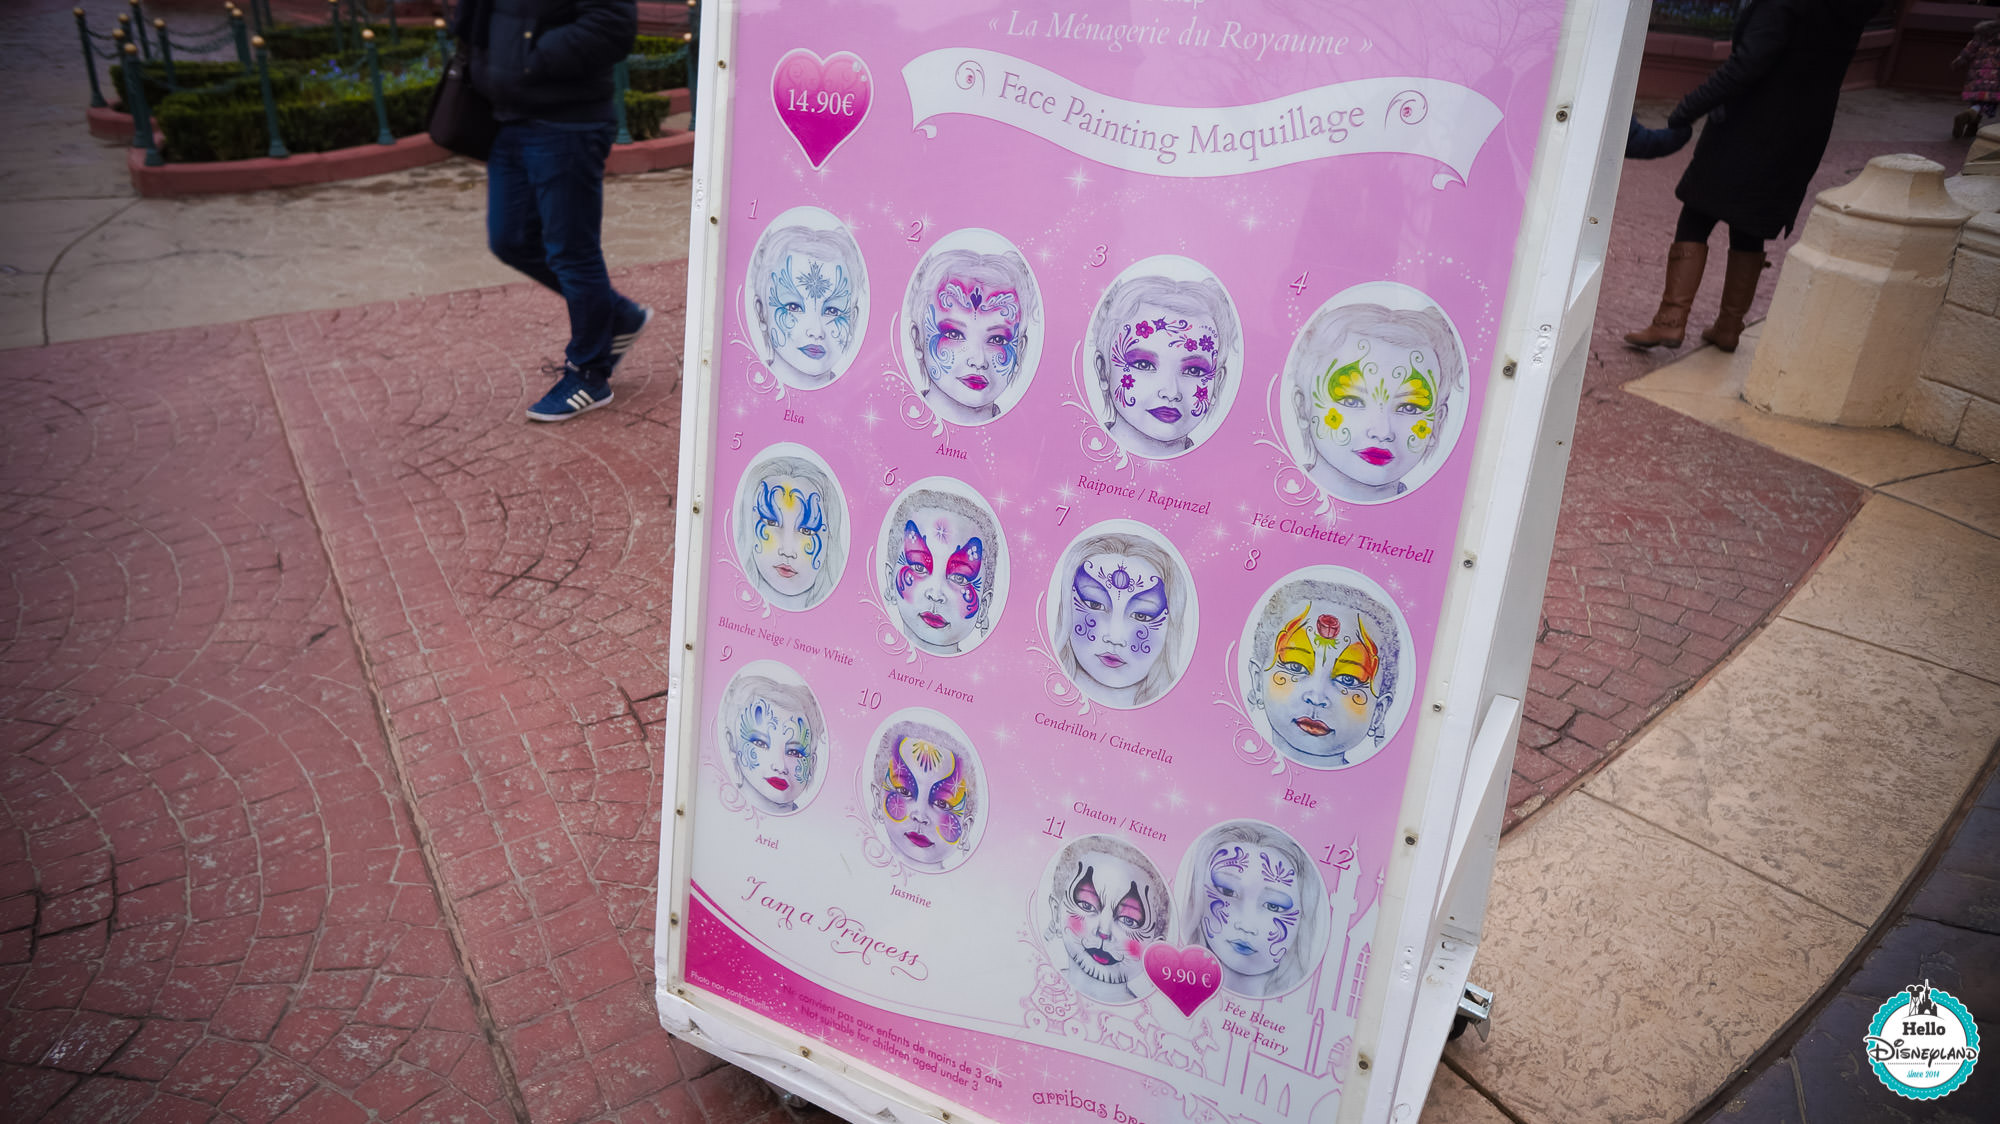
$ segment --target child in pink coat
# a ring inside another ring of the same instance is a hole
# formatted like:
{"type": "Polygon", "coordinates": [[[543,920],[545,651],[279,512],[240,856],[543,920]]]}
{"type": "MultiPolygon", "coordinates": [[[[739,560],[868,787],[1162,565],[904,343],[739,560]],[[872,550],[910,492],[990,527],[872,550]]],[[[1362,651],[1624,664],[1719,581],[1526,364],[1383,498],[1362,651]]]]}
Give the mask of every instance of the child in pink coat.
{"type": "Polygon", "coordinates": [[[1953,69],[1966,69],[1966,78],[1961,98],[1969,105],[1954,118],[1953,138],[1973,135],[1979,130],[1981,118],[1992,120],[2000,106],[2000,20],[1988,20],[1975,25],[1972,39],[1952,63],[1953,69]]]}

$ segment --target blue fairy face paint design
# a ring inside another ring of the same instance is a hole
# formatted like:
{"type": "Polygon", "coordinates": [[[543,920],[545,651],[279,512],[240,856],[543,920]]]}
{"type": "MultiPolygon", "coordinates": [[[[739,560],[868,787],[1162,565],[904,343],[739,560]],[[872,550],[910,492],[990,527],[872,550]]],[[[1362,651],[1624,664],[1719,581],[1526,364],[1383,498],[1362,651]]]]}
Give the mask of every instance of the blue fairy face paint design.
{"type": "Polygon", "coordinates": [[[1213,850],[1201,875],[1206,903],[1200,926],[1204,943],[1229,971],[1245,977],[1261,977],[1275,971],[1293,951],[1292,945],[1301,917],[1301,873],[1281,851],[1252,844],[1229,842],[1213,850]]]}

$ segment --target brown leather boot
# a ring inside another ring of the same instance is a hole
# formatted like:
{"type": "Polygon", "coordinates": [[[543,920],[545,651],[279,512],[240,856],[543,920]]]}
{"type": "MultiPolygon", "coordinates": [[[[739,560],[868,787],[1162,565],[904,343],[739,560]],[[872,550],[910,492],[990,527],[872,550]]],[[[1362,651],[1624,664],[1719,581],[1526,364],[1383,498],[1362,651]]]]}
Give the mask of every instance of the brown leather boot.
{"type": "Polygon", "coordinates": [[[1703,242],[1677,242],[1670,247],[1664,293],[1658,310],[1649,326],[1639,331],[1625,334],[1623,338],[1630,345],[1641,349],[1664,345],[1672,349],[1681,346],[1692,301],[1699,287],[1707,255],[1707,244],[1703,242]]]}
{"type": "Polygon", "coordinates": [[[1761,251],[1732,251],[1728,255],[1720,308],[1713,326],[1700,333],[1703,339],[1726,353],[1736,350],[1744,325],[1744,320],[1754,299],[1760,274],[1770,264],[1761,251]]]}

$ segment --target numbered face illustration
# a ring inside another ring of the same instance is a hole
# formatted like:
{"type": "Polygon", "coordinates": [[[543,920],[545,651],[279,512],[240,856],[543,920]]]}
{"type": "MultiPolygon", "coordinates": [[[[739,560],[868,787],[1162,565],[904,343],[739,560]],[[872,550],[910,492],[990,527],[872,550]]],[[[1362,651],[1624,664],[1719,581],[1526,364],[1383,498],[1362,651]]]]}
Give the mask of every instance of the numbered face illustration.
{"type": "Polygon", "coordinates": [[[1171,912],[1167,883],[1144,853],[1123,840],[1105,835],[1087,835],[1068,844],[1058,854],[1047,885],[1046,906],[1050,918],[1045,936],[1064,978],[1084,997],[1106,1003],[1130,1003],[1152,990],[1143,965],[1146,947],[1168,934],[1171,912]]]}
{"type": "Polygon", "coordinates": [[[738,557],[753,587],[774,607],[792,611],[809,609],[825,600],[839,580],[847,553],[848,521],[846,503],[827,465],[803,445],[780,444],[760,452],[740,481],[732,514],[732,530],[738,557]]]}
{"type": "Polygon", "coordinates": [[[1205,268],[1185,258],[1162,256],[1141,261],[1106,289],[1091,320],[1090,335],[1100,421],[1116,442],[1132,454],[1157,459],[1181,455],[1219,427],[1241,358],[1238,319],[1227,293],[1205,268]]]}
{"type": "Polygon", "coordinates": [[[750,806],[773,815],[795,814],[816,791],[826,753],[826,725],[815,696],[793,670],[774,661],[758,661],[741,670],[725,689],[718,719],[718,732],[734,781],[750,806]]]}
{"type": "Polygon", "coordinates": [[[1178,891],[1183,943],[1206,946],[1222,966],[1222,988],[1245,997],[1262,998],[1286,993],[1305,979],[1319,958],[1327,926],[1325,887],[1316,869],[1297,842],[1274,826],[1253,820],[1235,820],[1215,826],[1198,838],[1183,864],[1178,891]]]}
{"type": "Polygon", "coordinates": [[[940,417],[955,424],[978,425],[995,419],[1020,398],[1033,375],[1041,323],[1038,289],[1024,257],[1001,237],[985,230],[962,230],[947,236],[920,261],[905,297],[904,321],[908,338],[906,356],[919,392],[940,417]]]}
{"type": "Polygon", "coordinates": [[[746,313],[755,335],[756,351],[771,373],[788,386],[808,391],[828,385],[848,368],[859,348],[865,321],[867,286],[864,263],[851,233],[831,214],[816,207],[798,207],[782,213],[762,235],[753,250],[745,286],[746,313]]]}
{"type": "Polygon", "coordinates": [[[1330,303],[1315,314],[1295,343],[1286,371],[1286,391],[1295,429],[1290,442],[1302,468],[1328,495],[1354,502],[1373,504],[1395,499],[1430,476],[1449,452],[1463,424],[1456,401],[1463,398],[1466,362],[1461,343],[1444,313],[1415,290],[1388,282],[1358,287],[1420,307],[1391,307],[1376,303],[1330,303]]]}
{"type": "Polygon", "coordinates": [[[877,735],[870,785],[870,813],[892,853],[908,868],[924,873],[940,873],[956,868],[968,859],[980,835],[984,782],[973,748],[960,730],[939,714],[909,710],[890,720],[877,735]]]}
{"type": "Polygon", "coordinates": [[[999,616],[1004,549],[996,516],[962,482],[935,476],[912,486],[891,508],[879,549],[883,565],[883,597],[899,629],[924,652],[952,657],[970,651],[984,639],[999,616]]]}
{"type": "Polygon", "coordinates": [[[1123,519],[1095,525],[1077,538],[1059,559],[1049,594],[1058,664],[1086,696],[1111,707],[1141,707],[1164,695],[1186,669],[1198,621],[1194,588],[1187,566],[1170,544],[1144,525],[1123,519]]]}
{"type": "Polygon", "coordinates": [[[1313,571],[1342,575],[1334,579],[1289,578],[1266,597],[1248,637],[1243,669],[1253,718],[1274,747],[1291,760],[1313,768],[1330,769],[1354,765],[1374,754],[1393,733],[1408,705],[1398,700],[1403,652],[1409,651],[1407,627],[1385,595],[1359,575],[1333,567],[1314,567],[1313,571]]]}

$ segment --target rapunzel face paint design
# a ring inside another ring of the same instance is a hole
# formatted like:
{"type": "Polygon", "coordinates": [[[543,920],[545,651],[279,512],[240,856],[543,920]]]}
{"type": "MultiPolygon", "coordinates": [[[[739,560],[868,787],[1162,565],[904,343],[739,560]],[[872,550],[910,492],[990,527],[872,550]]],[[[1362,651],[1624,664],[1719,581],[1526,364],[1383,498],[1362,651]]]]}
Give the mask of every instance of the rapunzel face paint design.
{"type": "Polygon", "coordinates": [[[766,339],[775,357],[803,376],[814,379],[826,374],[847,354],[855,333],[855,287],[845,264],[798,251],[772,264],[763,277],[763,299],[767,310],[766,339]]]}
{"type": "Polygon", "coordinates": [[[1152,441],[1170,445],[1187,437],[1213,407],[1221,361],[1216,324],[1153,305],[1141,305],[1135,318],[1119,325],[1109,353],[1107,377],[1116,419],[1152,441]]]}
{"type": "Polygon", "coordinates": [[[1346,764],[1345,753],[1364,739],[1378,710],[1384,705],[1379,650],[1362,616],[1350,612],[1345,618],[1332,607],[1308,605],[1280,630],[1269,658],[1263,704],[1275,737],[1297,754],[1334,764],[1346,764]]]}
{"type": "Polygon", "coordinates": [[[1054,865],[1048,894],[1053,944],[1062,953],[1058,966],[1066,980],[1083,996],[1104,1003],[1130,1003],[1151,987],[1144,977],[1143,961],[1146,946],[1164,936],[1169,926],[1170,899],[1165,881],[1144,855],[1122,840],[1107,836],[1085,836],[1064,848],[1054,865]]]}
{"type": "Polygon", "coordinates": [[[939,392],[967,409],[982,409],[993,404],[1006,389],[1017,370],[1021,358],[1022,306],[1019,293],[1011,289],[990,289],[975,279],[947,276],[928,297],[920,330],[921,357],[927,379],[939,392]]]}
{"type": "Polygon", "coordinates": [[[1165,652],[1166,628],[1174,608],[1167,592],[1166,577],[1161,568],[1146,559],[1100,552],[1084,557],[1069,574],[1069,603],[1065,616],[1066,638],[1081,673],[1106,688],[1130,688],[1143,681],[1165,652]]]}
{"type": "Polygon", "coordinates": [[[746,802],[754,809],[774,815],[793,815],[816,790],[828,749],[826,727],[820,708],[810,689],[792,668],[775,661],[759,659],[744,667],[725,687],[718,719],[718,731],[730,773],[746,802]]]}
{"type": "Polygon", "coordinates": [[[1313,407],[1318,413],[1312,432],[1314,450],[1321,463],[1368,488],[1387,488],[1409,473],[1432,449],[1437,433],[1439,362],[1430,348],[1396,348],[1394,344],[1362,336],[1352,340],[1353,355],[1336,357],[1314,384],[1313,407]]]}
{"type": "Polygon", "coordinates": [[[1098,420],[1112,439],[1128,453],[1157,460],[1180,456],[1218,429],[1233,391],[1232,373],[1242,365],[1241,331],[1235,307],[1219,280],[1202,264],[1176,255],[1159,255],[1137,262],[1116,277],[1100,296],[1087,330],[1089,373],[1095,380],[1098,420]]]}
{"type": "Polygon", "coordinates": [[[943,873],[968,860],[980,837],[985,797],[983,776],[975,753],[961,729],[937,712],[915,707],[896,714],[876,732],[874,752],[865,779],[869,813],[890,855],[909,869],[923,873],[943,873]]]}
{"type": "Polygon", "coordinates": [[[809,591],[826,563],[827,501],[813,482],[793,476],[777,475],[756,481],[753,512],[755,520],[752,560],[760,576],[781,595],[796,597],[809,591]]]}
{"type": "Polygon", "coordinates": [[[1206,862],[1205,903],[1201,920],[1203,943],[1214,953],[1227,971],[1247,980],[1272,974],[1292,951],[1300,918],[1300,869],[1287,855],[1270,848],[1230,842],[1212,850],[1206,862]]]}

